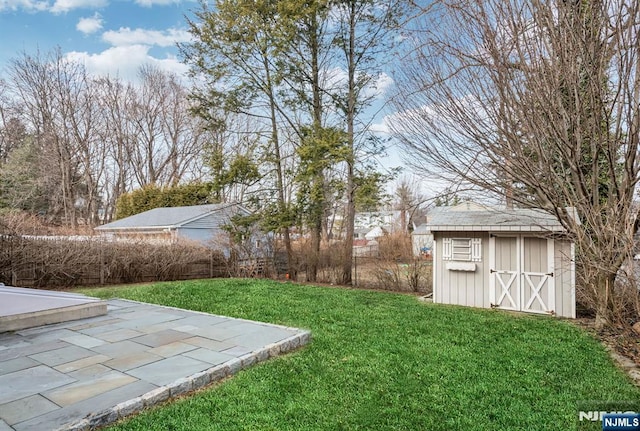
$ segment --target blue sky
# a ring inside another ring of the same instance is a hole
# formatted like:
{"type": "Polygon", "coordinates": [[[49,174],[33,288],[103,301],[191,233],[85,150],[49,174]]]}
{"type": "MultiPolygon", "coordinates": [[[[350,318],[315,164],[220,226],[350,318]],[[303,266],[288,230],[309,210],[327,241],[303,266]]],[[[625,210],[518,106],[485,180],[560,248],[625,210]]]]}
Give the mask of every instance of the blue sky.
{"type": "Polygon", "coordinates": [[[200,7],[196,1],[160,0],[0,0],[0,75],[12,58],[19,56],[23,51],[33,55],[38,50],[44,54],[60,46],[64,55],[84,63],[90,72],[97,74],[109,73],[127,79],[133,79],[139,66],[145,63],[153,63],[164,69],[183,74],[187,66],[180,64],[175,43],[188,41],[187,25],[184,17],[200,7]]]}
{"type": "MultiPolygon", "coordinates": [[[[197,0],[0,0],[0,78],[4,75],[11,59],[19,57],[23,52],[33,55],[39,51],[44,54],[48,53],[59,47],[64,55],[85,65],[90,74],[117,76],[129,81],[135,81],[140,65],[152,63],[163,69],[180,75],[186,73],[188,67],[180,62],[176,43],[190,41],[185,16],[193,16],[192,12],[201,8],[197,0]]],[[[385,117],[384,112],[378,112],[385,93],[394,81],[385,73],[378,82],[378,96],[371,111],[377,113],[371,129],[385,136],[388,129],[389,116],[385,117]]],[[[391,148],[384,164],[388,166],[397,166],[399,162],[396,148],[391,148]]]]}

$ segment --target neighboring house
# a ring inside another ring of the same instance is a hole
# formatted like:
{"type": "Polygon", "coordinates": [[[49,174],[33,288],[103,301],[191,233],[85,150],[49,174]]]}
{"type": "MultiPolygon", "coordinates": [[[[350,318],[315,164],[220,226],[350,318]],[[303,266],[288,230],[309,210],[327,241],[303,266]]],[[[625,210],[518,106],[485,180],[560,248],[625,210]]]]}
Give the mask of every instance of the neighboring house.
{"type": "MultiPolygon", "coordinates": [[[[387,211],[363,212],[359,212],[355,214],[354,227],[356,230],[363,229],[368,229],[370,230],[377,227],[383,228],[388,232],[402,231],[402,212],[398,210],[389,210],[387,211]]],[[[405,222],[409,222],[409,214],[405,212],[405,222]]]]}
{"type": "Polygon", "coordinates": [[[387,231],[384,227],[376,226],[372,228],[364,228],[354,229],[354,240],[364,240],[368,241],[375,240],[387,234],[387,231]]]}
{"type": "Polygon", "coordinates": [[[411,234],[412,245],[412,249],[414,257],[426,257],[431,255],[433,244],[433,235],[429,229],[428,224],[424,223],[414,228],[413,232],[411,234]]]}
{"type": "Polygon", "coordinates": [[[454,304],[485,308],[494,308],[556,315],[560,317],[575,317],[575,260],[573,244],[563,238],[564,229],[554,216],[540,210],[522,209],[501,209],[477,207],[469,210],[457,208],[441,208],[431,214],[426,228],[433,236],[433,298],[435,303],[454,304]]]}
{"type": "MultiPolygon", "coordinates": [[[[95,228],[102,235],[118,238],[144,239],[151,241],[172,243],[181,240],[188,240],[198,242],[204,245],[227,250],[229,241],[227,232],[223,230],[224,225],[230,223],[231,217],[235,215],[250,215],[250,211],[238,204],[210,204],[193,206],[157,208],[112,222],[95,228]]],[[[261,239],[256,239],[257,243],[261,239]]]]}
{"type": "Polygon", "coordinates": [[[426,216],[426,222],[418,225],[415,225],[411,234],[413,255],[416,257],[422,257],[431,256],[433,245],[433,235],[429,228],[429,221],[441,211],[449,212],[472,211],[482,211],[494,209],[499,209],[499,207],[495,207],[474,203],[467,200],[456,205],[448,206],[440,206],[431,208],[426,216]]]}
{"type": "MultiPolygon", "coordinates": [[[[366,234],[370,232],[372,228],[355,228],[354,231],[354,241],[359,240],[364,240],[366,244],[366,234]]],[[[354,244],[355,246],[355,241],[354,244]]]]}
{"type": "Polygon", "coordinates": [[[377,239],[386,235],[386,230],[380,226],[376,226],[368,231],[364,236],[367,241],[372,241],[377,239]]]}

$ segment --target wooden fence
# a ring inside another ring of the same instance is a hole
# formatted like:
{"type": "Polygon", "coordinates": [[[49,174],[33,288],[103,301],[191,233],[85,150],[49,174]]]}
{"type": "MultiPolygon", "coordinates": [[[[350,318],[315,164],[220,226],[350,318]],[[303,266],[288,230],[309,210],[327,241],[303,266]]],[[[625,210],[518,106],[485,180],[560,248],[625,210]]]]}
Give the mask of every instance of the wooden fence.
{"type": "Polygon", "coordinates": [[[188,244],[115,243],[93,238],[81,240],[30,238],[14,236],[0,236],[0,282],[13,286],[34,287],[64,287],[97,285],[223,277],[229,276],[229,265],[222,254],[209,249],[188,244]]]}

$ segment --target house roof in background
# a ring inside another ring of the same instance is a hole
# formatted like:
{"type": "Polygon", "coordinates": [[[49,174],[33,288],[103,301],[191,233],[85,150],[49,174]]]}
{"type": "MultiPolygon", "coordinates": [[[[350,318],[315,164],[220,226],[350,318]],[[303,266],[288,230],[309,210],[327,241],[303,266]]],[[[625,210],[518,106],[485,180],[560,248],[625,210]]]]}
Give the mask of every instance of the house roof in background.
{"type": "Polygon", "coordinates": [[[564,228],[555,216],[542,210],[536,209],[508,209],[488,208],[483,210],[473,209],[468,210],[452,209],[442,207],[428,215],[427,229],[432,232],[437,231],[483,231],[506,232],[563,232],[564,228]]]}
{"type": "Polygon", "coordinates": [[[237,204],[226,204],[214,204],[191,206],[156,208],[100,226],[95,229],[99,230],[108,231],[108,230],[143,229],[177,228],[195,220],[197,220],[212,213],[228,210],[234,213],[239,211],[249,213],[245,208],[237,204]]]}

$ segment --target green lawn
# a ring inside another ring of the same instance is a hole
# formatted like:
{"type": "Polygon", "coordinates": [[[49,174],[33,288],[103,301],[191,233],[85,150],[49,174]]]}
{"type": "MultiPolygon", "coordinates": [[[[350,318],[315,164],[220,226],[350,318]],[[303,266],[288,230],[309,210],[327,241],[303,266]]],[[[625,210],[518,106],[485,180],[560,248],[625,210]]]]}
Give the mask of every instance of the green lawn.
{"type": "Polygon", "coordinates": [[[142,286],[83,290],[88,294],[105,298],[118,297],[310,329],[313,337],[311,344],[296,352],[253,367],[218,385],[192,396],[143,413],[108,429],[115,430],[441,430],[575,430],[578,402],[586,400],[639,400],[640,392],[623,373],[614,367],[607,354],[596,340],[567,322],[549,317],[508,314],[496,311],[423,304],[411,296],[389,293],[303,286],[263,280],[219,280],[164,283],[142,286]]]}

